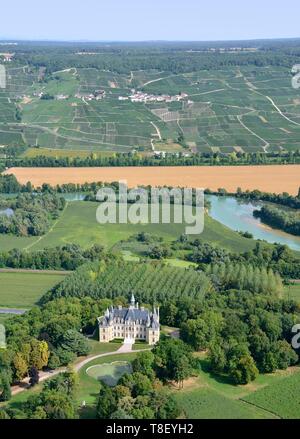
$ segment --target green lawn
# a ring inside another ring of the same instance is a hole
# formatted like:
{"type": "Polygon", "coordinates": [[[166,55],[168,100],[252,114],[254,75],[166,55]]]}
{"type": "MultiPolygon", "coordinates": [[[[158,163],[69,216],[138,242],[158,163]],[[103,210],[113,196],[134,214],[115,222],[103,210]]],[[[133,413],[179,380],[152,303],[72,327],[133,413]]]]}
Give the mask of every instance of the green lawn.
{"type": "MultiPolygon", "coordinates": [[[[89,247],[96,243],[101,243],[108,247],[111,247],[121,240],[126,240],[132,235],[142,231],[163,237],[167,242],[176,239],[184,232],[185,228],[184,224],[114,224],[99,224],[96,220],[96,210],[99,203],[79,201],[77,202],[70,202],[53,228],[45,235],[39,239],[35,238],[21,238],[4,235],[0,235],[0,248],[6,249],[15,248],[22,248],[30,246],[30,250],[35,250],[70,243],[75,243],[80,244],[83,248],[89,247]]],[[[204,231],[199,237],[203,240],[220,245],[232,251],[243,252],[252,249],[255,245],[255,241],[243,237],[206,215],[204,231]]]]}
{"type": "Polygon", "coordinates": [[[8,273],[0,273],[0,307],[15,308],[29,308],[36,304],[42,296],[44,294],[55,285],[64,279],[65,275],[61,274],[33,273],[15,272],[8,273]]]}
{"type": "Polygon", "coordinates": [[[100,388],[100,383],[97,379],[93,378],[86,373],[87,369],[92,366],[101,365],[105,363],[110,363],[118,361],[123,361],[130,362],[136,357],[136,353],[131,353],[127,354],[118,354],[104,357],[96,359],[85,365],[79,372],[79,386],[77,400],[80,405],[84,400],[87,405],[91,405],[95,404],[100,388]]]}

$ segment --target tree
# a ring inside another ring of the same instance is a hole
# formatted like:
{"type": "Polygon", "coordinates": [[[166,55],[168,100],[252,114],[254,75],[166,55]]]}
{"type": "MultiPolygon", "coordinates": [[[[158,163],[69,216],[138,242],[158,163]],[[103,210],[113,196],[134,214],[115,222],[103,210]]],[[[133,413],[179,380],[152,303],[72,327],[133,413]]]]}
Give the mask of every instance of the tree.
{"type": "Polygon", "coordinates": [[[8,372],[5,370],[4,370],[0,372],[0,401],[7,401],[11,398],[11,394],[10,379],[8,372]]]}
{"type": "Polygon", "coordinates": [[[231,360],[229,368],[229,374],[233,379],[236,384],[247,384],[257,378],[259,372],[251,355],[247,354],[233,360],[231,360]]]}
{"type": "Polygon", "coordinates": [[[74,330],[68,330],[63,337],[62,344],[61,342],[61,347],[65,350],[71,351],[77,355],[87,355],[90,351],[90,347],[87,340],[83,335],[78,332],[74,330]]]}
{"type": "Polygon", "coordinates": [[[37,368],[33,366],[29,369],[28,373],[29,377],[30,378],[29,383],[31,386],[32,387],[38,384],[39,382],[39,373],[37,368]]]}
{"type": "Polygon", "coordinates": [[[43,341],[39,341],[35,339],[34,338],[31,342],[31,349],[29,361],[29,365],[35,367],[39,370],[43,369],[48,363],[49,355],[49,351],[47,342],[43,341]]]}
{"type": "Polygon", "coordinates": [[[154,368],[157,374],[157,376],[163,380],[173,380],[182,385],[183,380],[192,374],[192,369],[194,361],[190,347],[182,341],[180,340],[170,338],[160,339],[160,341],[153,350],[154,358],[154,368]]]}
{"type": "Polygon", "coordinates": [[[197,318],[198,319],[189,320],[185,323],[182,324],[180,333],[183,340],[193,346],[194,350],[205,350],[208,346],[217,335],[219,335],[223,325],[223,319],[221,313],[216,312],[212,311],[206,311],[197,318]]]}
{"type": "Polygon", "coordinates": [[[154,360],[154,356],[152,352],[141,352],[139,353],[138,353],[136,358],[134,359],[132,363],[132,367],[134,372],[138,372],[146,376],[152,381],[154,380],[154,376],[155,376],[153,368],[154,360]]]}
{"type": "Polygon", "coordinates": [[[126,413],[126,411],[120,408],[119,407],[116,411],[111,414],[110,419],[135,419],[130,414],[126,413]]]}
{"type": "Polygon", "coordinates": [[[108,386],[104,384],[103,384],[101,388],[99,393],[96,411],[97,413],[97,417],[101,419],[109,419],[112,413],[117,410],[117,405],[115,396],[113,390],[108,386]]]}
{"type": "Polygon", "coordinates": [[[17,381],[21,381],[26,375],[28,371],[28,365],[21,353],[17,352],[14,356],[13,361],[14,372],[14,376],[17,381]]]}

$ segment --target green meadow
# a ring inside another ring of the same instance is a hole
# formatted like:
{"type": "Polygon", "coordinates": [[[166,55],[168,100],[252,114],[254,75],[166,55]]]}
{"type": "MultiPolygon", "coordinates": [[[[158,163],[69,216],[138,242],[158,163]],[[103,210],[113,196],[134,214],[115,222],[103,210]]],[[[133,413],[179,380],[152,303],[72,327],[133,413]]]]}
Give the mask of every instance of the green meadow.
{"type": "Polygon", "coordinates": [[[33,273],[15,272],[0,272],[0,307],[27,309],[35,305],[44,294],[55,285],[64,279],[65,275],[61,274],[39,273],[40,272],[33,273]]]}
{"type": "MultiPolygon", "coordinates": [[[[75,243],[80,245],[85,248],[89,247],[96,243],[102,244],[110,248],[122,240],[126,240],[132,235],[142,231],[162,237],[167,241],[171,241],[178,238],[185,230],[185,224],[167,224],[99,224],[96,220],[96,210],[99,204],[94,202],[80,201],[76,202],[69,202],[66,208],[59,219],[51,230],[45,235],[41,237],[27,238],[4,235],[0,235],[0,249],[7,250],[14,248],[33,250],[62,245],[68,243],[75,243]]],[[[232,251],[241,252],[252,249],[255,245],[255,241],[244,237],[224,226],[207,215],[205,215],[205,224],[204,231],[199,237],[204,241],[208,241],[226,248],[232,251]]]]}

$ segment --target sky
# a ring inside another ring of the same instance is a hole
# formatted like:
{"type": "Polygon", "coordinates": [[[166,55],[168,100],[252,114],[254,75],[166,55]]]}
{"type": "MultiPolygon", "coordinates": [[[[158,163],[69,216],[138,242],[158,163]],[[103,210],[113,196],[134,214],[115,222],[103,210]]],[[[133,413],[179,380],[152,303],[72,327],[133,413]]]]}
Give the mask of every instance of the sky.
{"type": "Polygon", "coordinates": [[[197,41],[230,40],[300,37],[299,19],[300,15],[300,4],[299,0],[280,1],[276,0],[250,0],[246,2],[235,0],[102,0],[52,0],[45,2],[38,0],[20,0],[8,1],[0,0],[0,39],[15,39],[55,40],[126,41],[166,40],[197,41]]]}

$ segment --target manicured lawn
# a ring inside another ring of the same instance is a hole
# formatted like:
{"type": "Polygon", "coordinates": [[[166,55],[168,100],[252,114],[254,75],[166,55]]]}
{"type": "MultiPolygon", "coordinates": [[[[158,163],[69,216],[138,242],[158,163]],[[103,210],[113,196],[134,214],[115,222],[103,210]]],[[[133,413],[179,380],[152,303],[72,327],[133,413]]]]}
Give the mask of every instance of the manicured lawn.
{"type": "Polygon", "coordinates": [[[118,354],[110,356],[107,356],[93,360],[89,363],[84,366],[79,372],[79,386],[77,399],[79,404],[82,404],[83,401],[85,401],[87,405],[95,405],[101,384],[97,379],[93,378],[86,373],[86,371],[89,367],[98,365],[107,364],[114,362],[120,361],[131,362],[135,358],[136,354],[134,353],[129,353],[127,354],[118,354]]]}
{"type": "Polygon", "coordinates": [[[59,274],[12,272],[10,273],[0,273],[0,307],[17,308],[29,308],[36,304],[43,295],[55,285],[64,279],[65,275],[59,274]]]}
{"type": "Polygon", "coordinates": [[[90,338],[89,343],[90,347],[91,345],[91,350],[90,355],[96,355],[109,352],[113,352],[120,348],[122,344],[122,343],[113,342],[107,343],[101,343],[97,340],[91,340],[90,338]]]}

